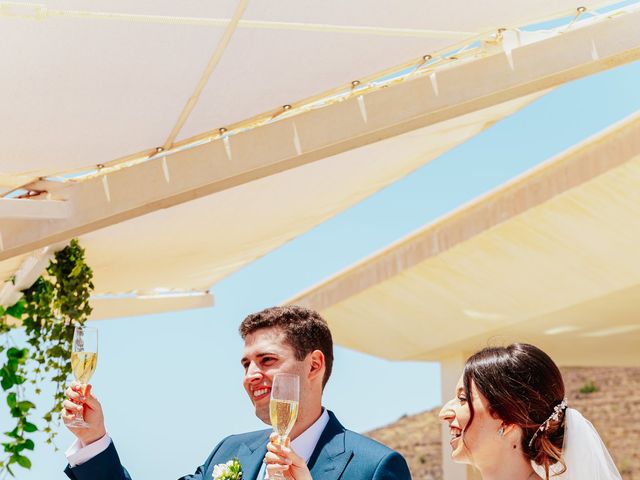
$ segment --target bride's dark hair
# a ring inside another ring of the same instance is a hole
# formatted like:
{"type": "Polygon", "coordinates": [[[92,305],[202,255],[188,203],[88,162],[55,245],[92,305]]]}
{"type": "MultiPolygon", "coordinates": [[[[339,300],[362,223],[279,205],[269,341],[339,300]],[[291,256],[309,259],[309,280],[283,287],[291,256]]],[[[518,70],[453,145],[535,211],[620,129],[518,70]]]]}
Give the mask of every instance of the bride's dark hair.
{"type": "MultiPolygon", "coordinates": [[[[522,430],[521,446],[525,456],[544,468],[547,480],[550,476],[550,466],[559,463],[561,467],[559,473],[564,472],[566,468],[562,459],[562,449],[564,434],[564,412],[555,420],[550,420],[546,429],[538,434],[530,446],[530,442],[540,425],[552,415],[556,406],[561,403],[565,396],[564,383],[559,369],[550,357],[540,349],[530,344],[518,343],[503,347],[491,347],[483,349],[470,357],[466,363],[463,376],[464,388],[467,398],[471,398],[472,382],[481,394],[487,399],[491,415],[502,420],[506,425],[518,425],[522,430]]],[[[473,421],[474,413],[473,404],[469,401],[470,419],[465,428],[466,431],[473,421]]]]}

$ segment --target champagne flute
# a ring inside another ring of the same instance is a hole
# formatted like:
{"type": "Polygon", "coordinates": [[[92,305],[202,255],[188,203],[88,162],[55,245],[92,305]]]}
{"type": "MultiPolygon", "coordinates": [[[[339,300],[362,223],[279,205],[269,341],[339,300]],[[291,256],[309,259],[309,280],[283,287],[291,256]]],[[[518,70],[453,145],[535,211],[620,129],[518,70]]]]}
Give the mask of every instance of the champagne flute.
{"type": "MultiPolygon", "coordinates": [[[[277,442],[280,446],[284,444],[294,425],[298,415],[299,399],[299,376],[294,374],[282,373],[278,373],[273,378],[270,402],[270,418],[274,432],[278,434],[278,438],[277,442]]],[[[281,472],[277,472],[271,479],[283,479],[285,478],[281,472]]]]}
{"type": "MultiPolygon", "coordinates": [[[[92,327],[76,326],[74,332],[73,343],[71,360],[72,370],[75,379],[82,384],[82,393],[86,396],[86,387],[97,366],[98,346],[98,333],[97,328],[92,327]]],[[[75,417],[68,426],[79,428],[88,428],[89,426],[84,420],[82,411],[76,413],[75,417]]]]}

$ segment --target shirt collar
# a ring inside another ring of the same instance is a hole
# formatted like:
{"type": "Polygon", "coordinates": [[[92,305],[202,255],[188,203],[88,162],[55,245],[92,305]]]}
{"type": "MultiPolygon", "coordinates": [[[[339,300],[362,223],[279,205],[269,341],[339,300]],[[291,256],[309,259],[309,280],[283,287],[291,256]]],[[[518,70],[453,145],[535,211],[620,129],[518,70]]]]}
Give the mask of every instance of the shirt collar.
{"type": "Polygon", "coordinates": [[[329,421],[329,415],[326,409],[323,408],[322,414],[314,423],[291,442],[291,445],[294,451],[307,462],[308,462],[319,440],[321,435],[329,421]]]}

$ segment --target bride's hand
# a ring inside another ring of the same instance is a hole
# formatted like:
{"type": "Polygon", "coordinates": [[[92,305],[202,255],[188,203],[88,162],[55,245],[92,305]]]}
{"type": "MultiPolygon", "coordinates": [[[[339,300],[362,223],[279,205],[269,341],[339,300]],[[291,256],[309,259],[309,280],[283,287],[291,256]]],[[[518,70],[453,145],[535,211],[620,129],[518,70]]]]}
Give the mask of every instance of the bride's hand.
{"type": "Polygon", "coordinates": [[[281,446],[277,444],[278,436],[275,432],[270,435],[270,441],[267,446],[267,453],[265,456],[269,478],[273,478],[273,475],[277,472],[282,472],[286,479],[291,480],[313,480],[309,470],[304,460],[295,453],[290,447],[290,442],[288,438],[285,442],[285,445],[281,446]]]}

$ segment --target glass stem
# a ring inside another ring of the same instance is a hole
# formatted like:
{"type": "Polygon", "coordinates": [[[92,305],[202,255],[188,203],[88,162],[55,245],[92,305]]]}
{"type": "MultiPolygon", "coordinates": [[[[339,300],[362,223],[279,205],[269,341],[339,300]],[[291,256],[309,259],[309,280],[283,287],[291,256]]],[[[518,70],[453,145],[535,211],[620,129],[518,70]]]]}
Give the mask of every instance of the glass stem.
{"type": "MultiPolygon", "coordinates": [[[[281,472],[275,472],[273,476],[269,478],[272,480],[285,480],[284,474],[281,472]]],[[[276,443],[277,445],[282,446],[284,445],[286,440],[286,436],[278,435],[278,437],[276,443]]]]}

